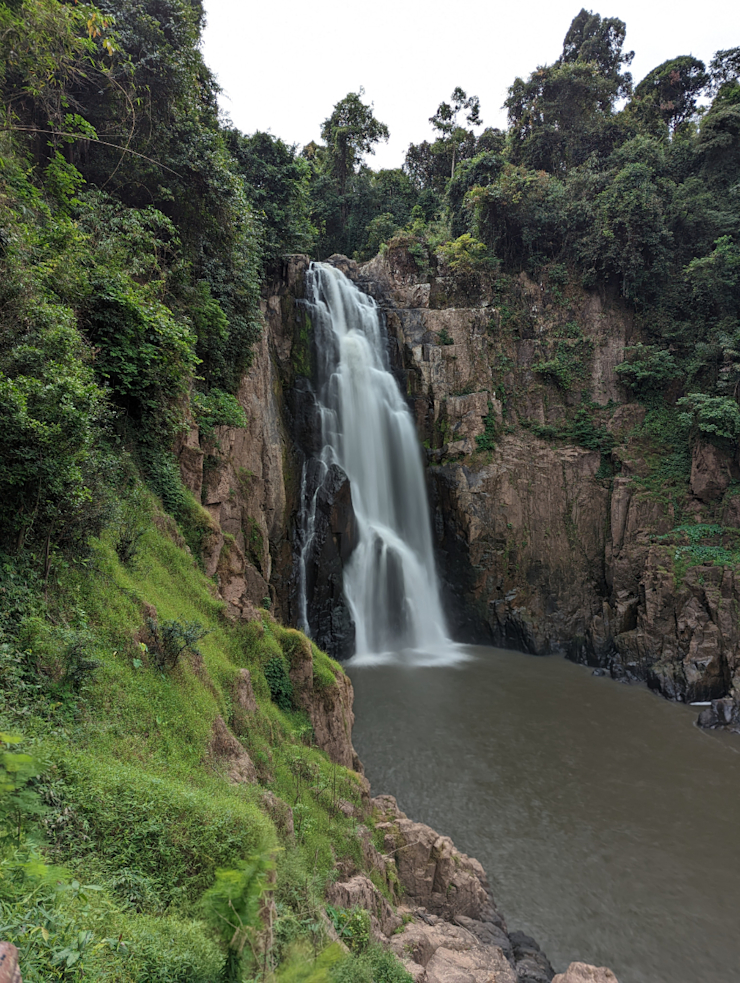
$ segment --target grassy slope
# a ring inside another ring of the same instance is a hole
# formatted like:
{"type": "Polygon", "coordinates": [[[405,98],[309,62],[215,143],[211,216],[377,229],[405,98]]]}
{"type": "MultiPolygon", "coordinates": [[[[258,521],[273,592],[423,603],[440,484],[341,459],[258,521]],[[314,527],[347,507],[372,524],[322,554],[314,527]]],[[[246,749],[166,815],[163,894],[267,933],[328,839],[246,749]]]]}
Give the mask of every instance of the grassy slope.
{"type": "MultiPolygon", "coordinates": [[[[219,979],[225,953],[202,918],[200,899],[220,868],[232,868],[243,858],[277,849],[276,919],[267,969],[284,961],[292,945],[302,942],[319,951],[326,942],[320,910],[323,890],[338,860],[361,864],[356,823],[336,808],[336,798],[360,803],[360,787],[355,774],[333,764],[311,744],[311,726],[304,712],[282,712],[272,701],[262,667],[294,647],[296,633],[277,625],[265,611],[262,622],[234,626],[225,619],[212,586],[186,552],[153,525],[149,528],[132,563],[123,567],[110,543],[98,543],[90,569],[66,574],[45,616],[25,620],[21,661],[43,688],[7,690],[3,728],[26,734],[25,748],[43,763],[39,787],[46,807],[43,816],[26,815],[20,845],[11,848],[6,837],[0,889],[3,935],[21,947],[24,981],[59,979],[203,981],[219,979]],[[231,722],[233,682],[242,667],[250,669],[259,709],[238,730],[260,774],[260,785],[232,785],[207,754],[211,727],[217,715],[231,722]],[[185,654],[173,671],[160,672],[136,639],[145,621],[145,604],[155,606],[158,620],[199,621],[210,633],[198,644],[203,658],[185,654]],[[294,808],[295,838],[276,830],[261,801],[267,788],[294,808]],[[100,664],[77,694],[68,683],[75,644],[100,664]],[[40,833],[42,858],[65,869],[34,872],[27,864],[40,858],[31,841],[40,833]]],[[[316,685],[326,685],[341,668],[316,651],[314,659],[316,685]]],[[[246,958],[243,972],[251,978],[255,969],[246,958]]]]}

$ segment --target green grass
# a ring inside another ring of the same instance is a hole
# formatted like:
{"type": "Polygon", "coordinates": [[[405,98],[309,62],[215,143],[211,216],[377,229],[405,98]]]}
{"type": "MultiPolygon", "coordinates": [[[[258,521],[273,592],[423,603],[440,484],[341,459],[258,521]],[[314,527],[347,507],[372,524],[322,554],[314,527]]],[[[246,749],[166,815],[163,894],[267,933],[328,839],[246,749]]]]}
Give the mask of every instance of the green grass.
{"type": "MultiPolygon", "coordinates": [[[[13,627],[0,640],[0,667],[4,676],[4,702],[0,700],[0,730],[24,734],[21,748],[38,760],[41,776],[29,794],[39,810],[24,814],[20,841],[0,835],[0,928],[23,952],[24,980],[207,981],[219,980],[226,953],[203,917],[199,902],[220,868],[229,869],[251,855],[272,852],[277,861],[275,942],[268,961],[274,969],[295,943],[319,952],[327,945],[320,914],[325,886],[340,860],[362,868],[357,821],[336,808],[338,798],[361,805],[360,777],[333,763],[313,745],[313,730],[305,710],[282,711],[273,701],[264,670],[276,657],[290,667],[311,656],[315,688],[332,687],[343,669],[298,632],[278,625],[265,610],[260,621],[238,625],[227,620],[213,587],[189,554],[152,523],[138,544],[133,562],[121,564],[112,537],[95,543],[90,566],[64,570],[46,605],[14,588],[18,606],[0,625],[13,627]],[[250,670],[258,711],[240,718],[233,728],[258,770],[259,784],[232,784],[209,753],[212,725],[219,714],[229,725],[234,718],[233,686],[241,669],[250,670]],[[153,605],[158,621],[198,622],[207,634],[169,670],[160,669],[143,641],[153,605]],[[295,836],[275,827],[262,800],[268,790],[293,809],[295,836]]],[[[246,949],[243,976],[251,979],[256,969],[246,949]]]]}

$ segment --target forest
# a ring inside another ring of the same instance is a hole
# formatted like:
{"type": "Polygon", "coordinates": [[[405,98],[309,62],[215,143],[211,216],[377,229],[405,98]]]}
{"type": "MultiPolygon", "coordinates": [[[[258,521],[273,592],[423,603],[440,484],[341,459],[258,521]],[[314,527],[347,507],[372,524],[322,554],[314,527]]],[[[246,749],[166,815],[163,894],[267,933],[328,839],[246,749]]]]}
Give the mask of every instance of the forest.
{"type": "MultiPolygon", "coordinates": [[[[507,130],[484,128],[485,106],[459,87],[429,112],[434,139],[410,146],[401,169],[372,170],[372,152],[389,132],[361,91],[346,93],[317,125],[317,140],[300,149],[268,133],[241,134],[218,110],[219,86],[199,51],[205,11],[199,0],[105,0],[97,5],[61,0],[1,0],[0,16],[0,651],[0,936],[20,947],[24,980],[236,981],[274,972],[288,983],[331,978],[339,983],[403,983],[410,978],[392,956],[369,943],[363,920],[333,908],[330,915],[350,954],[326,949],[322,891],[339,857],[359,855],[355,820],[337,808],[337,797],[360,806],[362,793],[351,771],[331,763],[303,739],[310,725],[293,700],[288,672],[306,640],[265,614],[260,627],[226,624],[199,565],[212,525],[207,511],[183,485],[172,446],[195,423],[203,435],[246,421],[236,395],[263,328],[259,297],[286,254],[345,255],[360,262],[402,246],[422,270],[468,275],[546,277],[551,289],[574,284],[625,305],[645,340],[627,348],[618,376],[670,444],[659,477],[664,484],[684,480],[692,444],[699,438],[732,449],[740,436],[740,47],[717,51],[709,64],[680,54],[634,81],[623,21],[581,9],[566,31],[559,59],[510,84],[507,130]],[[253,794],[222,790],[194,750],[244,667],[252,673],[261,714],[250,735],[256,764],[293,808],[297,832],[288,845],[253,794]],[[278,878],[270,947],[256,945],[261,896],[278,878]],[[209,665],[210,689],[178,675],[182,652],[209,665]],[[157,598],[146,636],[137,634],[143,602],[157,598]],[[240,931],[223,915],[238,895],[240,931]]],[[[314,686],[333,686],[342,670],[313,645],[314,686]]],[[[584,399],[568,438],[592,446],[591,405],[584,399]]],[[[566,348],[544,370],[555,378],[568,371],[566,348]]]]}

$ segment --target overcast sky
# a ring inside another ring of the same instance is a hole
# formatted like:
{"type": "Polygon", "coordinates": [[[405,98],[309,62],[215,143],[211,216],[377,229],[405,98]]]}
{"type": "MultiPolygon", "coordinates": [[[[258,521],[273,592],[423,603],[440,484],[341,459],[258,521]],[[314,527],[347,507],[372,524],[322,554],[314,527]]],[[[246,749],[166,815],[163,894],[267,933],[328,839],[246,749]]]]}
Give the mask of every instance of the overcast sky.
{"type": "MultiPolygon", "coordinates": [[[[222,109],[242,132],[268,131],[290,143],[304,144],[320,138],[320,127],[338,100],[363,85],[366,102],[374,102],[375,116],[390,127],[389,144],[381,144],[367,162],[375,168],[401,166],[409,143],[433,137],[429,118],[457,85],[480,98],[483,124],[504,127],[506,89],[517,75],[525,77],[539,65],[553,62],[560,54],[563,36],[582,4],[560,0],[529,0],[525,3],[472,0],[462,3],[434,0],[375,0],[363,3],[333,0],[281,0],[275,3],[205,0],[207,23],[203,49],[206,62],[216,74],[223,89],[222,109]]],[[[636,82],[666,59],[689,53],[708,62],[716,50],[740,45],[740,4],[735,0],[616,0],[607,4],[588,5],[605,17],[616,16],[627,22],[626,50],[635,50],[632,72],[636,82]]]]}

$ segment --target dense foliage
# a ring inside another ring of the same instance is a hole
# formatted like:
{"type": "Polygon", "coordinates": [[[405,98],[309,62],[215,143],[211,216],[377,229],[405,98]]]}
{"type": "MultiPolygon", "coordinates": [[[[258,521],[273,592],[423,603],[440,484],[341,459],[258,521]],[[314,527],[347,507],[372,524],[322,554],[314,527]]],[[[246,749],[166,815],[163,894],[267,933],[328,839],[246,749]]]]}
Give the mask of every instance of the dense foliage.
{"type": "Polygon", "coordinates": [[[0,548],[32,551],[48,576],[55,563],[81,559],[85,539],[112,518],[127,473],[119,449],[125,447],[180,518],[185,510],[181,493],[172,488],[170,448],[192,415],[207,433],[219,424],[244,422],[234,395],[260,329],[259,289],[265,266],[286,251],[311,247],[314,231],[309,219],[307,162],[283,142],[261,133],[248,138],[220,124],[216,103],[217,87],[199,52],[202,5],[186,1],[73,5],[55,0],[0,3],[0,418],[5,451],[0,490],[6,508],[0,518],[0,548]]]}

